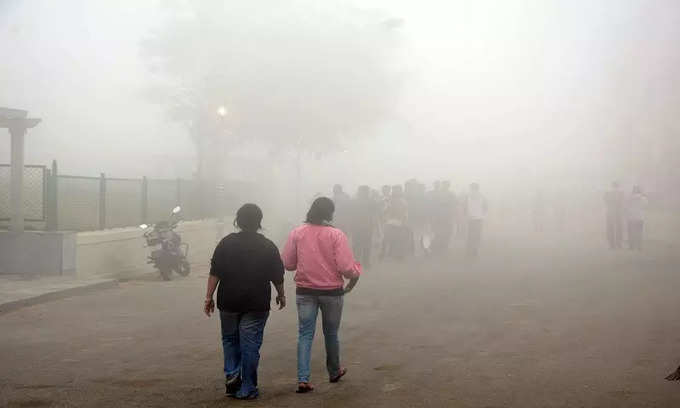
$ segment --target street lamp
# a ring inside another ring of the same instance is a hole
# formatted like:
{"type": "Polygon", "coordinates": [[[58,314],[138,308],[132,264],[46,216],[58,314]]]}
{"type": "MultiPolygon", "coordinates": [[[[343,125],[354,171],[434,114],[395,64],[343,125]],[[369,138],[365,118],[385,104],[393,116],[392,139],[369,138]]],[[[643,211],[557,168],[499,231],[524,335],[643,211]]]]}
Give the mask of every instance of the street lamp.
{"type": "MultiPolygon", "coordinates": [[[[217,177],[218,182],[216,188],[217,197],[216,222],[216,242],[219,242],[224,236],[224,230],[225,226],[223,210],[224,208],[225,188],[221,170],[220,170],[217,177]]],[[[227,116],[228,112],[227,108],[223,104],[217,108],[217,114],[219,118],[220,126],[224,126],[223,120],[227,116]]]]}

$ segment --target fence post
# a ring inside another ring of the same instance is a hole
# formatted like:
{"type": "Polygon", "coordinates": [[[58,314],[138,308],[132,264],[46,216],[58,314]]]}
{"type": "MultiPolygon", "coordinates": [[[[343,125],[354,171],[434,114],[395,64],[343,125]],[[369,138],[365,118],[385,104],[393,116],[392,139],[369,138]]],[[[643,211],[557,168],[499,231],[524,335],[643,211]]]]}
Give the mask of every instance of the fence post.
{"type": "Polygon", "coordinates": [[[100,176],[99,201],[99,229],[102,230],[106,228],[106,178],[104,173],[101,173],[100,176]]]}
{"type": "Polygon", "coordinates": [[[141,197],[141,223],[148,223],[148,181],[146,176],[142,176],[141,197]]]}
{"type": "Polygon", "coordinates": [[[46,229],[49,231],[56,231],[58,228],[58,168],[57,161],[53,160],[51,169],[45,182],[48,184],[46,202],[47,202],[46,213],[46,229]]]}

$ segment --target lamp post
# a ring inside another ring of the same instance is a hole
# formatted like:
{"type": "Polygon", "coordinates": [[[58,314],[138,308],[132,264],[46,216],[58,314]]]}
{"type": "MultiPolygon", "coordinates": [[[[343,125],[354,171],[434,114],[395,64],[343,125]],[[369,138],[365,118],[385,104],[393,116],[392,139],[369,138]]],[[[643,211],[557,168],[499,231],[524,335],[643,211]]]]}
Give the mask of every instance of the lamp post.
{"type": "MultiPolygon", "coordinates": [[[[224,210],[224,197],[226,192],[224,182],[222,175],[222,171],[219,171],[217,177],[216,193],[217,197],[216,202],[217,206],[216,211],[216,242],[219,242],[224,236],[224,232],[225,226],[223,210],[224,210]]],[[[227,109],[224,105],[220,105],[216,111],[220,125],[223,127],[223,123],[228,113],[227,109]]]]}

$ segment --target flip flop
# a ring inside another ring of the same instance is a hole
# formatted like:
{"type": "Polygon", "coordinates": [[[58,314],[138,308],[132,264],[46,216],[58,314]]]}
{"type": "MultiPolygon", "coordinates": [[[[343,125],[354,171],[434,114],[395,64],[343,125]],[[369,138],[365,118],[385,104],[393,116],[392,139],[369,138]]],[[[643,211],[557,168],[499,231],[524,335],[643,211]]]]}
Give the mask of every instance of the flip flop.
{"type": "Polygon", "coordinates": [[[337,375],[333,377],[332,377],[328,380],[332,383],[336,383],[347,373],[347,369],[345,368],[341,368],[337,375]]]}
{"type": "Polygon", "coordinates": [[[310,392],[314,390],[314,388],[310,383],[306,383],[302,382],[298,384],[298,389],[297,387],[296,393],[305,393],[310,392]]]}

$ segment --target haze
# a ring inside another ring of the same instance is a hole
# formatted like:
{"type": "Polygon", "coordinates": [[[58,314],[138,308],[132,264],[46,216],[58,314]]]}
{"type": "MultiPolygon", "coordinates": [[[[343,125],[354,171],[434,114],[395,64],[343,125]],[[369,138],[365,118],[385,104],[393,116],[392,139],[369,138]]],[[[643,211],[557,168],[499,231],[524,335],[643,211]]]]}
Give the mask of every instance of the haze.
{"type": "MultiPolygon", "coordinates": [[[[676,69],[680,52],[674,44],[680,33],[678,5],[671,1],[600,1],[417,2],[369,2],[324,2],[323,11],[360,9],[377,23],[385,19],[401,19],[391,42],[388,65],[398,76],[389,113],[369,129],[348,129],[358,134],[342,155],[332,151],[322,167],[314,160],[306,160],[304,173],[310,177],[356,185],[363,181],[378,182],[388,173],[396,180],[417,177],[428,180],[443,177],[465,180],[534,182],[558,178],[575,182],[585,176],[599,186],[613,178],[644,183],[651,189],[663,188],[670,170],[660,169],[678,148],[675,138],[679,80],[676,69]]],[[[43,164],[57,158],[65,172],[79,174],[104,172],[116,176],[190,176],[195,169],[195,152],[186,131],[163,114],[161,106],[150,102],[143,95],[156,74],[150,72],[139,45],[168,19],[173,2],[110,2],[64,1],[56,8],[52,2],[4,0],[0,5],[0,49],[13,55],[0,68],[0,105],[25,107],[49,119],[49,125],[37,128],[28,141],[27,162],[43,164]],[[121,168],[119,156],[130,158],[121,168]],[[173,166],[162,164],[172,157],[173,166]]],[[[242,18],[235,30],[248,33],[260,29],[252,19],[242,18]]],[[[287,7],[298,17],[305,9],[305,2],[291,2],[287,7]]],[[[268,4],[247,8],[250,14],[269,8],[268,4]]],[[[274,29],[295,34],[295,25],[274,29]]],[[[0,147],[5,162],[9,156],[6,143],[0,147]]],[[[287,157],[276,157],[277,165],[286,166],[287,157]]],[[[262,47],[255,55],[278,51],[262,47]]],[[[257,70],[257,58],[252,58],[252,68],[257,70]]]]}
{"type": "Polygon", "coordinates": [[[227,396],[261,399],[252,406],[325,407],[680,407],[680,319],[680,250],[680,1],[674,0],[280,0],[0,0],[0,406],[227,407],[227,396]],[[19,147],[26,127],[24,173],[4,128],[10,128],[12,145],[19,147]],[[304,371],[307,346],[311,352],[310,372],[304,371]],[[247,387],[259,372],[259,390],[247,387]]]}

